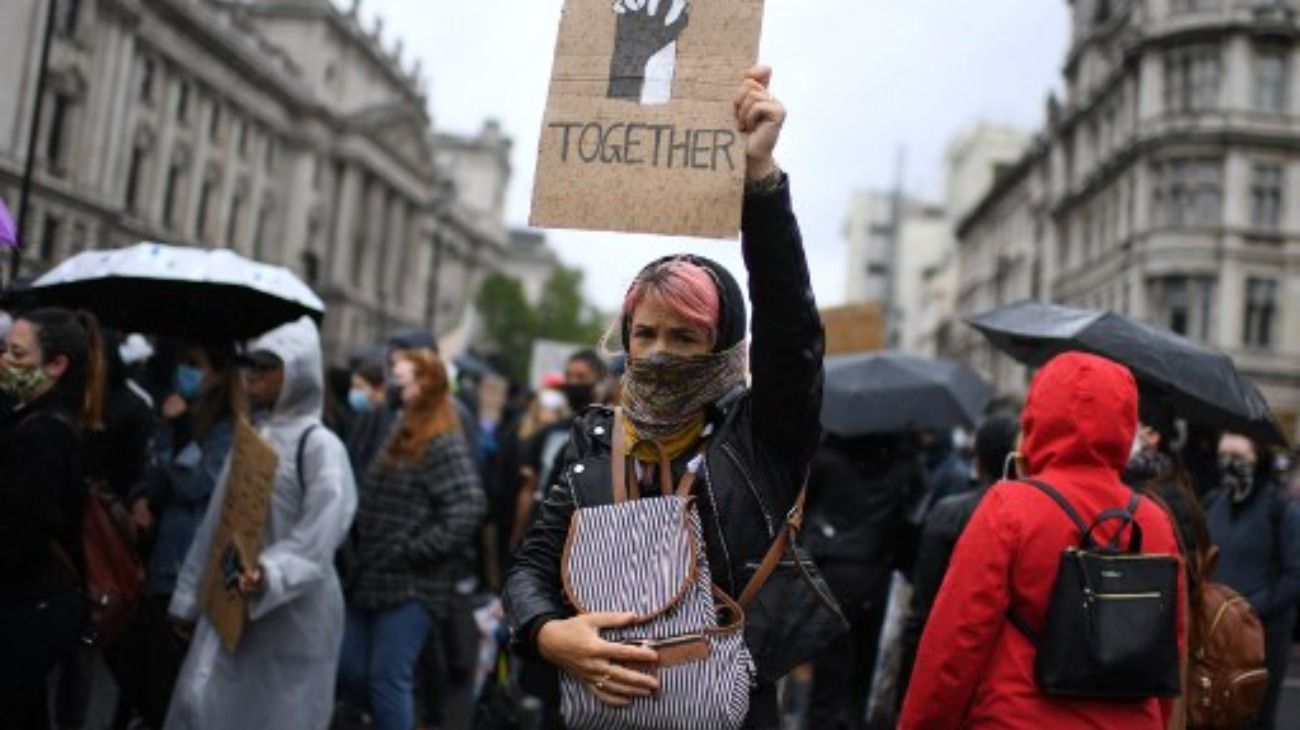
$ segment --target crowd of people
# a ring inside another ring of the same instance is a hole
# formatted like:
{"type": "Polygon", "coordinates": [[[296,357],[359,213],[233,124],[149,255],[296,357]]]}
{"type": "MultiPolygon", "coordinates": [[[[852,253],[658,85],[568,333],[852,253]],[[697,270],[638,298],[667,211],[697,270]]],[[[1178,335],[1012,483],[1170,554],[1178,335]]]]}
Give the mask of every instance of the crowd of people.
{"type": "Polygon", "coordinates": [[[1245,436],[1190,427],[1140,401],[1136,381],[1123,365],[1080,352],[1058,356],[1037,373],[1025,404],[999,403],[972,434],[937,432],[841,437],[821,430],[823,340],[787,176],[772,158],[786,110],[768,91],[770,69],[750,70],[736,96],[736,119],[748,145],[742,238],[750,301],[730,271],[703,256],[675,256],[651,262],[633,280],[604,350],[580,350],[543,383],[512,383],[488,367],[456,373],[427,332],[396,332],[378,358],[359,358],[348,371],[327,371],[314,322],[290,322],[248,343],[128,337],[102,331],[92,314],[47,308],[15,312],[4,340],[0,396],[0,722],[18,728],[82,729],[96,681],[116,686],[115,728],[527,728],[556,728],[614,716],[613,726],[694,727],[692,710],[670,701],[684,682],[720,682],[717,666],[742,678],[743,696],[716,694],[739,728],[844,728],[1179,728],[1187,726],[1188,647],[1197,589],[1208,576],[1240,593],[1264,627],[1268,683],[1253,727],[1273,728],[1300,604],[1300,508],[1286,457],[1245,436]],[[1035,665],[1062,554],[1078,542],[1070,516],[1077,509],[1117,551],[1177,556],[1176,649],[1183,693],[1117,699],[1065,697],[1045,690],[1035,665]],[[628,552],[617,534],[585,564],[573,560],[576,525],[655,492],[680,496],[689,571],[718,602],[688,636],[652,634],[674,620],[682,595],[655,583],[648,597],[614,591],[604,609],[588,610],[576,598],[574,569],[669,575],[668,556],[628,552]],[[236,446],[249,427],[276,456],[262,545],[254,560],[218,541],[236,446]],[[85,599],[87,519],[102,504],[122,527],[143,575],[138,597],[116,625],[85,599]],[[236,643],[204,608],[213,590],[239,597],[244,623],[236,643]],[[723,658],[721,637],[744,631],[723,658]]]}
{"type": "Polygon", "coordinates": [[[430,339],[392,338],[385,361],[361,360],[349,373],[348,390],[330,390],[315,325],[304,319],[249,343],[123,338],[99,327],[92,315],[57,308],[17,312],[3,340],[0,467],[5,475],[0,525],[7,593],[0,602],[4,679],[0,704],[13,727],[84,728],[97,683],[111,681],[117,695],[114,727],[324,727],[337,715],[391,728],[471,726],[480,633],[466,614],[500,588],[501,575],[567,443],[573,414],[616,393],[616,377],[593,349],[575,352],[564,369],[529,391],[491,372],[463,375],[457,384],[430,339]],[[248,418],[279,456],[264,549],[238,588],[248,599],[249,628],[236,653],[225,652],[201,611],[202,585],[226,484],[237,424],[248,418]],[[110,499],[139,556],[144,578],[128,622],[111,642],[95,641],[84,601],[83,514],[91,497],[110,499]],[[346,417],[325,419],[327,399],[347,404],[346,417]]]}

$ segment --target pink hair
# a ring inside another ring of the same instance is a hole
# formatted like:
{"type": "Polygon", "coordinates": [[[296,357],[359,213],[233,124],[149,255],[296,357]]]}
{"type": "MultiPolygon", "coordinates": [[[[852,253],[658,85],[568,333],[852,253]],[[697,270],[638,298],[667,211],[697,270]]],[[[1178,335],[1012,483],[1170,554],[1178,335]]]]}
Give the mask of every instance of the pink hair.
{"type": "Polygon", "coordinates": [[[624,321],[630,326],[632,317],[637,307],[648,298],[654,297],[676,315],[696,326],[706,329],[712,337],[716,337],[720,318],[720,296],[714,278],[705,268],[685,260],[678,259],[666,262],[649,270],[635,281],[625,298],[622,311],[624,321]]]}

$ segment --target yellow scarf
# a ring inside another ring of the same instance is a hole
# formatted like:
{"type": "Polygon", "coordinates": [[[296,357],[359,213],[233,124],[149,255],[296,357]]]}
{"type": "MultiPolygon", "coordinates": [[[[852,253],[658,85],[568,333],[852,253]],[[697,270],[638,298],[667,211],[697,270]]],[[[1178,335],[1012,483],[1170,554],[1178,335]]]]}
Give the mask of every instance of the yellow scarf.
{"type": "MultiPolygon", "coordinates": [[[[687,425],[674,435],[665,440],[657,442],[670,462],[682,455],[697,442],[705,426],[705,416],[702,409],[687,425]]],[[[659,454],[655,447],[656,442],[639,436],[631,420],[624,418],[626,442],[630,444],[629,453],[639,461],[655,464],[659,463],[659,454]]]]}

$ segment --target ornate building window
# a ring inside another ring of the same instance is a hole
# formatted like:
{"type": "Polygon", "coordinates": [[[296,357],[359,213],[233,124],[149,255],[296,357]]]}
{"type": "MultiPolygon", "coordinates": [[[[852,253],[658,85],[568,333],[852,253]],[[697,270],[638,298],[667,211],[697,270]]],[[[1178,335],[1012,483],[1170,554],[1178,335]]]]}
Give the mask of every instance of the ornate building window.
{"type": "Polygon", "coordinates": [[[133,136],[124,189],[126,210],[130,213],[135,214],[141,213],[141,200],[145,197],[142,193],[147,183],[148,162],[154,142],[154,134],[146,127],[139,127],[133,136]]]}
{"type": "Polygon", "coordinates": [[[62,227],[62,219],[53,214],[45,214],[44,222],[38,248],[38,255],[41,261],[53,261],[57,253],[59,235],[62,227]]]}
{"type": "Polygon", "coordinates": [[[243,210],[245,205],[246,191],[246,185],[242,180],[233,192],[226,230],[225,247],[238,250],[239,235],[243,220],[243,210]]]}
{"type": "Polygon", "coordinates": [[[182,148],[172,160],[168,168],[163,194],[163,224],[170,229],[178,229],[180,222],[180,207],[178,198],[186,177],[185,173],[188,163],[188,152],[182,148]]]}
{"type": "Polygon", "coordinates": [[[66,36],[74,36],[77,31],[79,18],[81,10],[81,0],[60,0],[57,7],[56,28],[59,33],[66,36]]]}
{"type": "Polygon", "coordinates": [[[1248,278],[1246,289],[1246,304],[1243,331],[1243,345],[1252,348],[1267,349],[1271,347],[1273,342],[1273,328],[1276,317],[1276,300],[1278,285],[1276,279],[1248,278]]]}
{"type": "Polygon", "coordinates": [[[1219,47],[1212,45],[1199,45],[1169,51],[1165,59],[1165,96],[1166,110],[1174,112],[1192,112],[1212,109],[1218,105],[1221,70],[1221,53],[1219,47]]]}
{"type": "Polygon", "coordinates": [[[1214,331],[1214,299],[1216,288],[1215,281],[1212,277],[1179,275],[1158,278],[1151,281],[1149,288],[1153,298],[1152,307],[1156,321],[1164,325],[1177,334],[1201,341],[1209,341],[1214,331]]]}
{"type": "Polygon", "coordinates": [[[1280,227],[1283,201],[1282,196],[1284,171],[1280,164],[1256,164],[1253,168],[1250,192],[1251,206],[1251,225],[1256,228],[1277,231],[1280,227]]]}
{"type": "Polygon", "coordinates": [[[1257,111],[1279,114],[1286,112],[1287,61],[1288,48],[1275,46],[1256,47],[1254,62],[1254,106],[1257,111]]]}
{"type": "Polygon", "coordinates": [[[1153,220],[1157,225],[1174,227],[1189,226],[1211,226],[1220,224],[1222,203],[1222,161],[1214,158],[1189,158],[1185,159],[1171,159],[1152,164],[1152,196],[1153,220]]]}
{"type": "Polygon", "coordinates": [[[203,177],[200,187],[200,193],[197,212],[196,235],[200,242],[206,244],[215,243],[216,237],[211,229],[211,224],[215,218],[213,207],[218,204],[221,181],[220,169],[214,166],[207,169],[203,177]]]}
{"type": "Polygon", "coordinates": [[[272,235],[273,218],[276,210],[276,203],[274,197],[268,196],[262,202],[258,215],[251,254],[254,259],[260,261],[265,261],[268,252],[266,236],[272,235]]]}
{"type": "Polygon", "coordinates": [[[143,104],[148,104],[152,103],[153,99],[155,79],[155,63],[150,57],[142,57],[139,84],[139,99],[143,104]]]}
{"type": "Polygon", "coordinates": [[[211,142],[217,143],[221,140],[222,122],[222,107],[219,101],[213,100],[212,109],[209,121],[209,138],[211,142]]]}
{"type": "Polygon", "coordinates": [[[189,119],[190,95],[190,84],[185,81],[179,81],[178,94],[176,109],[176,119],[183,124],[188,123],[189,119]]]}
{"type": "Polygon", "coordinates": [[[53,168],[62,169],[68,140],[68,132],[73,100],[72,95],[59,91],[52,95],[50,115],[50,120],[46,142],[46,158],[53,168]]]}

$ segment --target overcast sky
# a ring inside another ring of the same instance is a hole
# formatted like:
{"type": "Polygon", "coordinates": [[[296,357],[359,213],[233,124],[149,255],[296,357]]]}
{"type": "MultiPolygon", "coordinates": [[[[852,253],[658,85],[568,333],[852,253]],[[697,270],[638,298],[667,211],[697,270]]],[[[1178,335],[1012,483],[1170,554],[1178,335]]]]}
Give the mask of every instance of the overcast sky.
{"type": "MultiPolygon", "coordinates": [[[[767,0],[760,60],[774,67],[773,91],[791,112],[776,155],[790,176],[820,305],[843,302],[846,250],[841,231],[853,190],[891,187],[899,148],[906,149],[906,192],[937,198],[942,186],[942,158],[950,138],[981,119],[1037,131],[1042,125],[1047,92],[1058,87],[1068,36],[1067,0],[767,0]]],[[[497,118],[514,141],[513,174],[508,199],[508,223],[526,225],[536,154],[562,0],[364,0],[363,17],[383,16],[385,45],[402,38],[405,58],[419,57],[430,81],[431,113],[439,130],[467,133],[477,132],[485,118],[497,118]]],[[[744,281],[738,243],[552,230],[548,237],[565,262],[585,269],[587,295],[602,308],[613,312],[635,271],[651,258],[685,249],[719,259],[744,281]]]]}

